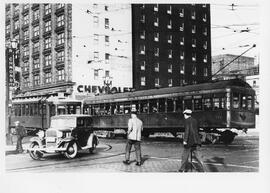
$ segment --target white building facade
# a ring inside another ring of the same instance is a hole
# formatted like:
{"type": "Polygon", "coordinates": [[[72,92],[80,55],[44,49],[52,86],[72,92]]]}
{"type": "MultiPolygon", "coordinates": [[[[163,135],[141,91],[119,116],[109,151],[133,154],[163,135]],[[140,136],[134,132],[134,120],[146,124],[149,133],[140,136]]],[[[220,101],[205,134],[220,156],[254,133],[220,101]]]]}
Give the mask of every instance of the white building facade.
{"type": "Polygon", "coordinates": [[[103,92],[105,87],[110,87],[112,92],[127,91],[132,88],[132,57],[131,8],[131,4],[89,4],[85,5],[73,4],[73,10],[72,15],[73,23],[72,36],[73,64],[72,79],[75,84],[73,90],[74,94],[84,95],[103,92]]]}

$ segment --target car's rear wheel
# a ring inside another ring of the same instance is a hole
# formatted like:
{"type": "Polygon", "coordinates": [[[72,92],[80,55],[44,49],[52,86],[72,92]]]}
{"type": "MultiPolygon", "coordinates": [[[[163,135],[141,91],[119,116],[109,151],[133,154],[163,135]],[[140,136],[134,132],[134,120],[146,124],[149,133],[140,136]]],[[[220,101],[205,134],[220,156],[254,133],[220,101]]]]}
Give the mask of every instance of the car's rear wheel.
{"type": "Polygon", "coordinates": [[[75,158],[78,152],[78,147],[76,143],[74,142],[70,142],[67,147],[67,149],[65,153],[64,151],[64,156],[69,159],[71,159],[75,158]]]}
{"type": "Polygon", "coordinates": [[[92,146],[93,147],[89,148],[89,153],[93,154],[94,153],[95,153],[96,148],[97,144],[97,140],[94,136],[94,138],[92,142],[92,146]]]}
{"type": "Polygon", "coordinates": [[[41,147],[40,146],[37,142],[32,142],[30,145],[31,150],[29,150],[29,154],[31,158],[35,160],[39,160],[43,157],[43,153],[37,150],[41,147]]]}

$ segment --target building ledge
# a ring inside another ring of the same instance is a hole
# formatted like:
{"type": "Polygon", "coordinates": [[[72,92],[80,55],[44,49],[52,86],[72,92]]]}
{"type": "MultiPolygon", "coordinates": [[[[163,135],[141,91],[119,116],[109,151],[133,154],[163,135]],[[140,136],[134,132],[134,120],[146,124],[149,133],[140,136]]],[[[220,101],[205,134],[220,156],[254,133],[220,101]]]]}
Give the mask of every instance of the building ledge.
{"type": "Polygon", "coordinates": [[[57,51],[64,50],[64,42],[63,44],[57,45],[56,44],[55,50],[57,51]]]}
{"type": "Polygon", "coordinates": [[[39,19],[34,20],[32,22],[32,26],[37,26],[39,23],[39,19]]]}
{"type": "Polygon", "coordinates": [[[40,37],[39,36],[36,36],[32,37],[31,41],[32,39],[32,42],[37,42],[38,41],[40,37]]]}
{"type": "Polygon", "coordinates": [[[32,10],[36,10],[39,9],[39,4],[33,4],[32,6],[32,10]]]}
{"type": "Polygon", "coordinates": [[[46,21],[50,20],[51,18],[51,13],[48,14],[43,16],[43,20],[46,21]]]}
{"type": "Polygon", "coordinates": [[[58,16],[64,14],[65,7],[61,7],[61,8],[56,9],[55,14],[56,15],[58,16]]]}
{"type": "Polygon", "coordinates": [[[55,65],[56,69],[60,70],[58,69],[63,69],[65,64],[64,61],[60,61],[62,62],[56,62],[56,67],[55,65]]]}
{"type": "Polygon", "coordinates": [[[59,26],[55,28],[55,32],[58,33],[60,33],[64,31],[65,30],[65,26],[63,25],[61,26],[59,26]]]}
{"type": "Polygon", "coordinates": [[[51,31],[46,31],[48,32],[44,32],[43,35],[44,38],[50,36],[51,36],[51,31]]]}
{"type": "Polygon", "coordinates": [[[47,54],[51,53],[51,48],[46,48],[48,49],[44,49],[43,52],[44,55],[49,55],[47,54]]]}

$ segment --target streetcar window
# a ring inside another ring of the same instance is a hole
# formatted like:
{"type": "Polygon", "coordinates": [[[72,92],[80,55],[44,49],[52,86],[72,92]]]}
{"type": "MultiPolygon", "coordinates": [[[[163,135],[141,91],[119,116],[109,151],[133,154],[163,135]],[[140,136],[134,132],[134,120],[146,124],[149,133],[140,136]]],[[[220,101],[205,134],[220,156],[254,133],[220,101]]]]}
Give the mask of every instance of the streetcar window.
{"type": "Polygon", "coordinates": [[[212,110],[212,107],[211,98],[204,98],[203,105],[204,110],[212,110]]]}
{"type": "Polygon", "coordinates": [[[91,112],[90,108],[91,110],[91,105],[85,105],[83,108],[83,114],[89,114],[89,116],[91,112]]]}
{"type": "Polygon", "coordinates": [[[21,104],[20,106],[19,104],[15,106],[15,116],[21,116],[21,104]]]}
{"type": "Polygon", "coordinates": [[[168,98],[167,101],[167,112],[173,112],[174,110],[174,100],[172,98],[168,98]]]}
{"type": "Polygon", "coordinates": [[[116,103],[112,103],[111,106],[112,114],[117,114],[117,107],[116,103]]]}
{"type": "Polygon", "coordinates": [[[25,104],[23,104],[22,107],[22,114],[20,115],[24,116],[25,114],[25,104]]]}
{"type": "Polygon", "coordinates": [[[131,111],[131,104],[129,103],[124,103],[124,109],[123,110],[124,114],[129,114],[131,111]]]}
{"type": "Polygon", "coordinates": [[[73,105],[68,105],[67,108],[67,114],[75,114],[75,110],[73,105]]]}
{"type": "Polygon", "coordinates": [[[247,109],[247,97],[245,95],[241,95],[241,108],[246,109],[247,109]]]}
{"type": "Polygon", "coordinates": [[[50,116],[54,116],[56,113],[55,108],[56,108],[54,104],[53,104],[49,106],[50,110],[50,116]]]}
{"type": "Polygon", "coordinates": [[[233,108],[239,108],[240,102],[240,98],[238,93],[233,93],[233,108]]]}
{"type": "Polygon", "coordinates": [[[27,103],[25,106],[25,115],[29,116],[27,115],[29,115],[29,105],[27,103]]]}
{"type": "Polygon", "coordinates": [[[82,106],[78,105],[76,107],[76,112],[74,113],[79,114],[81,113],[81,107],[82,106]]]}
{"type": "Polygon", "coordinates": [[[96,104],[92,106],[92,113],[93,111],[92,115],[99,115],[99,111],[100,109],[98,104],[96,104]]]}
{"type": "Polygon", "coordinates": [[[157,104],[157,99],[151,99],[153,100],[149,100],[149,112],[152,113],[156,113],[158,111],[157,104]]]}
{"type": "Polygon", "coordinates": [[[182,112],[183,110],[183,99],[179,97],[177,98],[176,99],[176,112],[182,112]]]}
{"type": "Polygon", "coordinates": [[[144,100],[140,101],[140,113],[148,113],[148,104],[147,100],[144,100]]]}
{"type": "Polygon", "coordinates": [[[253,108],[253,103],[252,96],[248,95],[250,96],[247,96],[247,108],[248,110],[252,110],[253,108]]]}
{"type": "Polygon", "coordinates": [[[194,99],[194,110],[202,110],[202,99],[194,99]]]}
{"type": "Polygon", "coordinates": [[[111,115],[111,108],[110,103],[106,103],[105,106],[105,114],[107,115],[111,115]]]}
{"type": "Polygon", "coordinates": [[[159,99],[158,108],[158,112],[165,112],[165,101],[167,101],[163,98],[161,99],[159,99]]]}
{"type": "Polygon", "coordinates": [[[100,104],[100,108],[99,111],[100,115],[104,115],[105,113],[105,104],[100,104]]]}
{"type": "Polygon", "coordinates": [[[33,116],[33,110],[34,104],[29,104],[29,115],[32,116],[33,116]]]}
{"type": "Polygon", "coordinates": [[[139,111],[139,101],[132,101],[131,109],[135,109],[138,113],[139,111]]]}
{"type": "Polygon", "coordinates": [[[38,115],[38,104],[36,103],[34,104],[33,105],[33,113],[34,117],[36,115],[38,115]]]}
{"type": "Polygon", "coordinates": [[[77,126],[84,126],[84,119],[82,118],[78,118],[77,121],[77,126]]]}
{"type": "Polygon", "coordinates": [[[184,109],[192,109],[192,99],[185,99],[184,102],[184,109]]]}
{"type": "Polygon", "coordinates": [[[225,107],[225,98],[224,97],[222,98],[213,98],[213,101],[214,109],[224,109],[225,107]]]}

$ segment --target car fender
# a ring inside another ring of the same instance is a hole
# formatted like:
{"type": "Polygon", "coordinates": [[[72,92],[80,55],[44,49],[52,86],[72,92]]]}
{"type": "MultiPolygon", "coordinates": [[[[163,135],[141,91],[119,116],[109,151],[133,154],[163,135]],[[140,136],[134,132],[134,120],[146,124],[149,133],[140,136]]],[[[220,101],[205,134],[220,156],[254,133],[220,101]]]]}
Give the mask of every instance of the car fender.
{"type": "Polygon", "coordinates": [[[32,137],[30,140],[30,142],[37,142],[38,143],[41,148],[42,146],[42,139],[41,139],[38,137],[32,137]]]}
{"type": "Polygon", "coordinates": [[[89,137],[87,142],[87,146],[92,147],[93,146],[92,143],[93,145],[93,141],[95,138],[97,145],[98,143],[98,139],[92,132],[89,137]]]}

